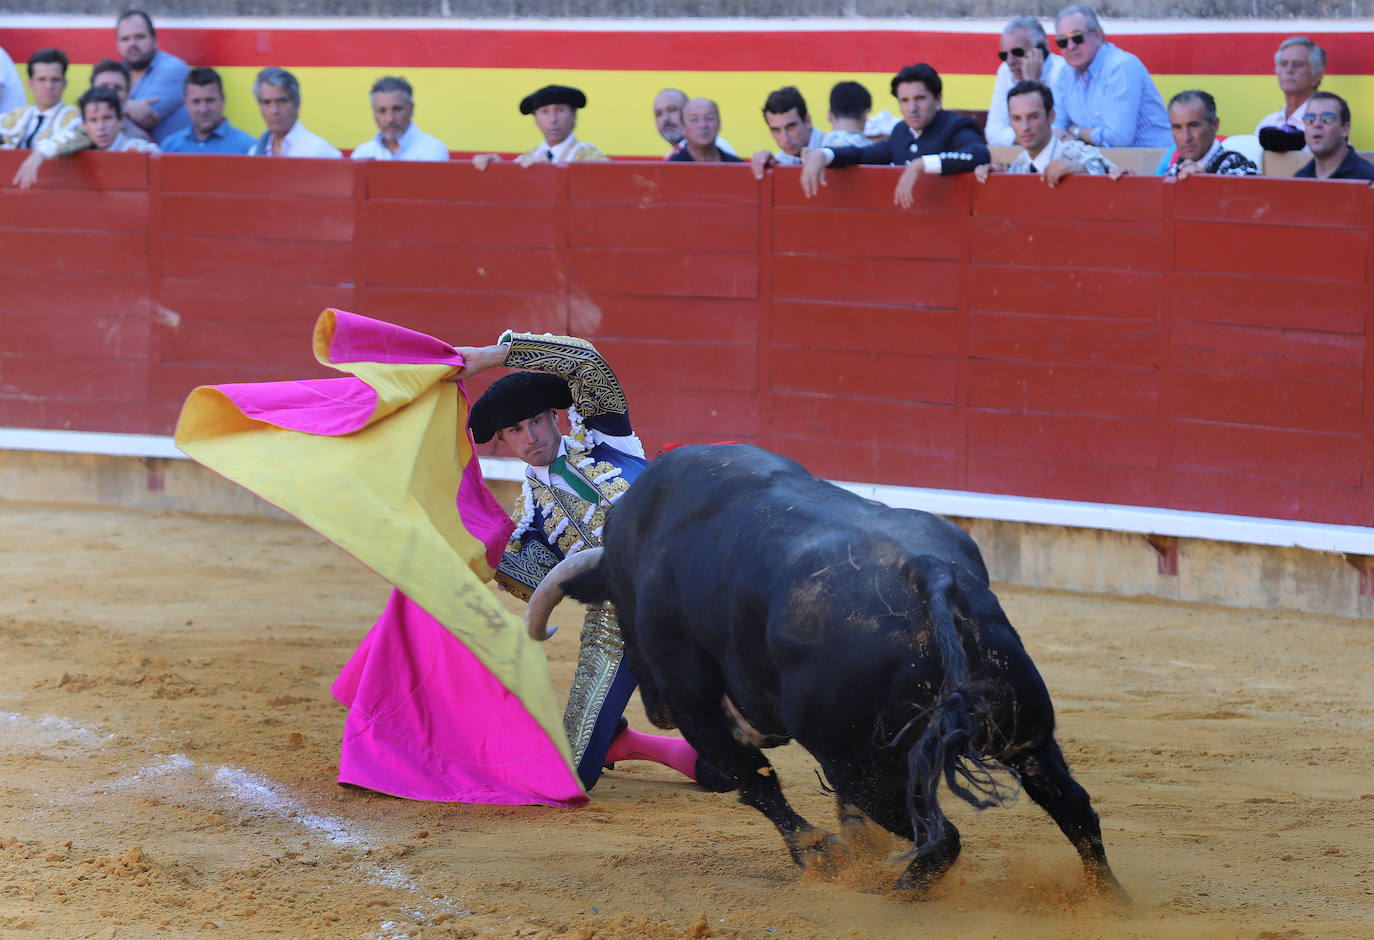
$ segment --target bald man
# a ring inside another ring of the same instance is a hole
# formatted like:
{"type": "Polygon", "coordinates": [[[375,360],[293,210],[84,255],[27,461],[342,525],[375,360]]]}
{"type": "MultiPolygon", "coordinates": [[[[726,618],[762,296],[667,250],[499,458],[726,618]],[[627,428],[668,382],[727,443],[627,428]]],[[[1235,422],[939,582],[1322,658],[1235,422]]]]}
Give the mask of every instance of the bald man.
{"type": "MultiPolygon", "coordinates": [[[[689,100],[685,92],[674,88],[665,88],[655,96],[653,106],[656,125],[659,135],[673,148],[665,155],[665,159],[670,159],[685,146],[686,140],[684,132],[682,112],[689,100]]],[[[721,151],[734,155],[735,151],[731,144],[724,138],[718,136],[714,142],[721,151]]]]}
{"type": "Polygon", "coordinates": [[[685,145],[669,157],[669,162],[731,163],[744,162],[734,154],[723,150],[717,143],[721,122],[717,103],[710,99],[698,98],[688,102],[682,109],[682,120],[685,145]]]}

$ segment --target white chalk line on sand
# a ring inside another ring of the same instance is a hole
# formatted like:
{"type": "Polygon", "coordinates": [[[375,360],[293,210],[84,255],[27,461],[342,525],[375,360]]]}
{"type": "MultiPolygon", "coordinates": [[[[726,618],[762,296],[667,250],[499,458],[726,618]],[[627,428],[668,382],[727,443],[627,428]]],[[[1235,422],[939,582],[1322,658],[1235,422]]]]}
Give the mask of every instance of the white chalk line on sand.
{"type": "MultiPolygon", "coordinates": [[[[347,818],[313,812],[282,785],[264,776],[233,765],[202,766],[182,753],[156,754],[152,760],[112,782],[92,783],[83,788],[88,794],[131,790],[156,791],[173,802],[222,813],[228,804],[240,814],[263,817],[316,834],[335,846],[369,852],[382,848],[376,840],[347,818]],[[210,790],[214,795],[200,796],[210,790]]],[[[84,751],[102,750],[119,735],[83,726],[61,716],[47,715],[36,718],[13,712],[0,712],[0,750],[12,752],[33,747],[78,747],[84,751]]],[[[472,913],[445,896],[427,897],[411,872],[370,859],[351,863],[358,881],[415,895],[419,904],[403,913],[422,924],[439,914],[460,916],[472,913]]],[[[409,926],[390,919],[379,926],[378,938],[402,939],[409,926]]]]}

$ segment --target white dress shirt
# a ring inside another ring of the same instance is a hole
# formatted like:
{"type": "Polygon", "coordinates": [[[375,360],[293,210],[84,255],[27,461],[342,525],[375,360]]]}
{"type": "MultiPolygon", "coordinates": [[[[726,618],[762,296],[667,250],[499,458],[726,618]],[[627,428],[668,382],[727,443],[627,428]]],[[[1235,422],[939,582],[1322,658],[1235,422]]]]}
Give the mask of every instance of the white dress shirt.
{"type": "MultiPolygon", "coordinates": [[[[296,158],[342,158],[342,152],[322,137],[309,131],[299,120],[281,141],[280,156],[296,158]]],[[[265,142],[260,138],[249,151],[250,155],[271,155],[270,146],[270,139],[265,142]]]]}
{"type": "MultiPolygon", "coordinates": [[[[989,104],[985,129],[985,138],[989,145],[1009,146],[1015,143],[1015,134],[1010,124],[1007,97],[1010,90],[1017,83],[1008,65],[1004,62],[998,66],[991,100],[989,104]]],[[[1066,74],[1072,70],[1060,55],[1050,54],[1043,64],[1039,81],[1051,89],[1056,107],[1062,108],[1062,81],[1066,74]]]]}
{"type": "Polygon", "coordinates": [[[384,143],[380,132],[376,135],[353,150],[351,156],[355,160],[368,160],[426,161],[436,162],[449,160],[449,150],[441,141],[419,129],[418,125],[412,122],[398,140],[398,149],[394,154],[384,143]]]}

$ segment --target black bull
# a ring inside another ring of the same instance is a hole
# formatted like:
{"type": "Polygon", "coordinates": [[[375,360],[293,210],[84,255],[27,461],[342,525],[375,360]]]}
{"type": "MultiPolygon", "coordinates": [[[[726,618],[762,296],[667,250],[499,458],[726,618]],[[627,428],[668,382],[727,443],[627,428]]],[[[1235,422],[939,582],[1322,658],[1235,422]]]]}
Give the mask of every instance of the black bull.
{"type": "Polygon", "coordinates": [[[828,861],[836,842],[792,810],[761,748],[796,740],[816,759],[839,798],[844,819],[848,803],[891,832],[915,843],[897,888],[925,888],[948,869],[960,851],[960,836],[937,802],[939,780],[979,809],[1015,798],[1014,778],[1054,820],[1079,852],[1089,878],[1101,888],[1121,891],[1106,859],[1098,819],[1083,788],[1072,778],[1055,738],[1053,706],[1043,681],[991,590],[985,565],[973,540],[955,525],[929,513],[889,508],[817,479],[796,462],[751,446],[679,447],[651,463],[609,515],[601,549],[574,554],[549,576],[530,605],[529,630],[542,640],[549,611],[565,591],[576,599],[614,602],[647,715],[658,728],[676,728],[749,804],[772,820],[799,866],[828,861]]]}

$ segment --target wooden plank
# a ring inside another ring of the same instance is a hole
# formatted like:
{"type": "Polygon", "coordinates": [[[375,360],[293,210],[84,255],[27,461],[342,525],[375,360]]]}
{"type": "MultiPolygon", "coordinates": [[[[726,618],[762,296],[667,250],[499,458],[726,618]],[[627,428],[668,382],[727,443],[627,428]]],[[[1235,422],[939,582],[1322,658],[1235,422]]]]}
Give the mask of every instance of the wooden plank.
{"type": "Polygon", "coordinates": [[[186,235],[164,235],[161,240],[163,275],[175,277],[244,278],[270,282],[290,283],[307,282],[334,284],[350,283],[356,275],[351,244],[335,242],[217,238],[186,235]]]}
{"type": "Polygon", "coordinates": [[[560,171],[567,174],[568,197],[571,205],[603,204],[658,205],[675,205],[697,209],[716,208],[730,205],[743,206],[758,205],[760,183],[754,179],[749,167],[737,164],[705,165],[638,162],[627,165],[612,163],[583,163],[570,166],[560,171]]]}
{"type": "Polygon", "coordinates": [[[578,329],[579,335],[617,337],[652,337],[667,341],[707,341],[725,344],[756,344],[760,318],[759,301],[755,298],[645,297],[598,293],[584,296],[585,303],[574,303],[573,320],[582,324],[578,329]]]}
{"type": "Polygon", "coordinates": [[[0,319],[0,353],[15,353],[33,357],[51,357],[54,362],[72,355],[123,360],[142,360],[148,356],[151,319],[138,311],[126,317],[117,314],[49,316],[39,313],[0,319]]]}
{"type": "Polygon", "coordinates": [[[943,177],[923,176],[917,182],[912,210],[894,209],[894,191],[902,170],[892,166],[852,166],[826,172],[826,184],[815,197],[805,197],[800,186],[800,167],[775,168],[774,200],[777,207],[805,207],[813,211],[851,210],[883,210],[899,217],[909,217],[927,214],[968,216],[971,187],[976,185],[969,174],[962,174],[943,177]]]}
{"type": "MultiPolygon", "coordinates": [[[[1219,272],[1178,272],[1174,273],[1177,290],[1174,300],[1180,320],[1299,328],[1357,334],[1363,334],[1365,318],[1363,284],[1311,279],[1294,270],[1291,276],[1261,276],[1219,272]]],[[[1271,275],[1289,269],[1285,265],[1267,273],[1271,275]]]]}
{"type": "Polygon", "coordinates": [[[969,408],[967,430],[970,468],[975,460],[990,456],[1066,462],[1098,467],[1130,467],[1153,469],[1158,467],[1159,427],[1157,422],[1088,415],[1061,415],[1008,413],[969,408]]]}
{"type": "Polygon", "coordinates": [[[567,237],[569,246],[579,248],[605,248],[615,250],[658,250],[692,252],[745,252],[756,255],[758,244],[758,210],[755,204],[741,203],[711,208],[709,212],[684,211],[680,206],[656,204],[626,205],[573,205],[569,207],[567,237]]]}
{"type": "Polygon", "coordinates": [[[11,427],[116,433],[149,434],[170,433],[170,424],[163,428],[152,415],[152,409],[144,402],[17,398],[9,398],[0,389],[0,426],[11,427]]]}
{"type": "Polygon", "coordinates": [[[53,274],[100,275],[146,275],[148,270],[148,236],[142,232],[74,232],[38,230],[0,230],[0,257],[4,257],[7,270],[24,272],[29,278],[50,280],[53,274]]]}
{"type": "MultiPolygon", "coordinates": [[[[972,223],[970,257],[973,264],[1003,264],[1012,262],[1022,265],[1085,269],[1096,268],[1127,271],[1158,271],[1164,262],[1160,245],[1161,226],[1155,221],[1073,219],[1075,218],[995,217],[976,217],[972,223]]],[[[1081,200],[1065,200],[1071,205],[1079,205],[1081,200]]]]}
{"type": "Polygon", "coordinates": [[[708,342],[668,341],[657,339],[630,339],[595,336],[596,347],[611,365],[625,388],[661,385],[670,377],[672,389],[730,389],[740,391],[757,391],[758,380],[754,350],[750,345],[722,345],[708,342]]]}
{"type": "Polygon", "coordinates": [[[118,359],[96,354],[83,354],[79,351],[65,356],[61,368],[57,368],[51,357],[17,353],[0,355],[0,396],[57,400],[140,402],[146,399],[147,362],[141,359],[118,359]]]}
{"type": "Polygon", "coordinates": [[[1124,177],[1114,181],[1102,176],[1070,176],[1053,190],[1036,176],[995,174],[984,184],[970,186],[972,216],[984,223],[996,218],[1011,218],[1029,223],[1086,221],[1161,224],[1163,219],[1158,179],[1149,177],[1124,177]]]}
{"type": "MultiPolygon", "coordinates": [[[[448,290],[408,287],[368,287],[369,308],[372,315],[440,338],[457,345],[486,345],[494,342],[506,328],[526,332],[566,334],[568,330],[566,319],[557,307],[557,296],[552,293],[448,290]]],[[[590,334],[592,330],[578,330],[579,335],[590,334]]]]}
{"type": "Polygon", "coordinates": [[[548,207],[513,204],[425,202],[369,199],[365,202],[360,227],[361,235],[368,244],[412,244],[457,245],[553,249],[556,240],[554,216],[548,207]]]}
{"type": "Polygon", "coordinates": [[[480,203],[503,205],[552,206],[559,183],[557,170],[547,167],[535,167],[525,170],[510,162],[495,164],[480,172],[466,160],[448,162],[396,162],[362,161],[367,199],[416,200],[428,203],[441,202],[480,203]]]}
{"type": "MultiPolygon", "coordinates": [[[[1045,267],[1026,263],[1014,255],[999,259],[995,264],[972,264],[967,275],[970,310],[1050,315],[1058,317],[1082,317],[1158,321],[1161,292],[1159,271],[1126,271],[1096,270],[1087,272],[1074,267],[1045,267]]],[[[1123,329],[1138,326],[1123,324],[1123,329]]]]}
{"type": "Polygon", "coordinates": [[[1374,526],[1374,510],[1369,502],[1360,498],[1359,491],[1343,486],[1297,483],[1290,481],[1235,476],[1231,474],[1180,470],[1173,479],[1173,507],[1185,510],[1227,513],[1343,525],[1374,526]]]}
{"type": "Polygon", "coordinates": [[[1347,383],[1268,379],[1251,376],[1239,379],[1233,376],[1180,372],[1174,376],[1178,391],[1177,418],[1236,424],[1360,435],[1363,429],[1363,387],[1359,381],[1347,383]]]}
{"type": "Polygon", "coordinates": [[[781,390],[774,391],[774,433],[784,437],[821,439],[829,442],[830,446],[847,448],[860,445],[854,434],[855,422],[861,419],[866,426],[882,429],[884,439],[907,449],[925,453],[953,456],[955,444],[961,432],[953,408],[947,405],[879,399],[844,398],[828,395],[823,387],[810,392],[781,390]]]}
{"type": "Polygon", "coordinates": [[[771,257],[774,300],[837,301],[858,304],[884,304],[907,308],[933,308],[954,309],[958,299],[958,267],[954,262],[879,258],[852,258],[775,255],[771,257]]]}
{"type": "MultiPolygon", "coordinates": [[[[73,271],[41,277],[7,277],[0,294],[0,326],[0,336],[6,335],[9,322],[37,314],[47,319],[59,319],[65,317],[109,316],[113,317],[149,313],[152,303],[148,295],[148,279],[145,273],[117,271],[107,273],[73,271]]],[[[0,254],[9,259],[15,258],[7,250],[9,243],[4,233],[0,231],[0,254]]]]}
{"type": "Polygon", "coordinates": [[[1160,362],[1160,326],[1153,320],[1124,320],[1081,316],[1031,315],[975,312],[971,316],[969,355],[976,359],[1038,363],[1070,363],[1128,368],[1157,368],[1160,362]]]}
{"type": "Polygon", "coordinates": [[[1076,414],[1155,421],[1160,418],[1158,376],[1153,369],[1090,366],[1067,364],[1010,363],[987,361],[972,361],[968,394],[969,408],[1024,413],[1031,421],[1043,414],[1076,414]]]}
{"type": "MultiPolygon", "coordinates": [[[[161,158],[162,193],[239,194],[253,196],[278,195],[288,197],[311,197],[353,200],[356,173],[363,171],[355,162],[347,159],[250,158],[234,155],[171,155],[161,158]]],[[[407,170],[418,164],[407,164],[407,170]]]]}
{"type": "Polygon", "coordinates": [[[161,316],[166,327],[174,328],[184,320],[224,322],[248,327],[261,324],[290,326],[298,335],[308,354],[315,319],[328,306],[351,312],[357,304],[357,289],[351,286],[294,282],[274,282],[240,278],[169,277],[160,278],[161,316]]]}
{"type": "MultiPolygon", "coordinates": [[[[775,358],[772,371],[772,391],[822,392],[837,398],[889,399],[905,402],[951,405],[956,402],[957,368],[954,360],[923,356],[896,354],[870,350],[824,350],[800,348],[775,358]]],[[[864,405],[851,402],[848,407],[863,410],[864,405]]]]}
{"type": "Polygon", "coordinates": [[[758,297],[758,257],[754,254],[714,252],[621,251],[579,248],[569,251],[569,276],[581,289],[593,294],[604,292],[622,294],[741,298],[758,297]]]}
{"type": "MultiPolygon", "coordinates": [[[[105,153],[85,152],[45,163],[34,186],[37,191],[73,190],[88,193],[95,191],[126,190],[146,192],[148,185],[148,156],[137,153],[105,153]]],[[[0,151],[0,180],[8,184],[23,161],[29,154],[25,151],[0,151]]]]}
{"type": "Polygon", "coordinates": [[[1166,504],[1167,482],[1155,469],[1130,466],[1108,466],[1053,459],[980,454],[970,456],[967,488],[973,491],[1032,497],[1143,506],[1161,506],[1166,504]]]}
{"type": "Polygon", "coordinates": [[[1200,371],[1245,375],[1256,368],[1255,377],[1280,375],[1293,378],[1336,379],[1360,383],[1365,341],[1364,336],[1293,329],[1279,329],[1204,323],[1184,323],[1175,328],[1175,362],[1200,371]]]}
{"type": "Polygon", "coordinates": [[[1259,275],[1282,271],[1304,278],[1364,282],[1368,234],[1365,230],[1303,229],[1300,238],[1284,227],[1217,222],[1178,221],[1176,225],[1177,243],[1175,265],[1179,270],[1224,272],[1259,275]]]}
{"type": "Polygon", "coordinates": [[[1358,437],[1314,431],[1254,427],[1187,420],[1178,420],[1177,425],[1176,463],[1180,469],[1218,471],[1234,475],[1357,488],[1361,485],[1362,443],[1358,437]]]}
{"type": "Polygon", "coordinates": [[[961,354],[963,348],[957,313],[947,309],[913,309],[893,306],[863,305],[846,301],[778,300],[773,301],[772,343],[786,356],[792,346],[817,349],[866,351],[876,349],[898,354],[951,357],[961,354]]]}
{"type": "Polygon", "coordinates": [[[753,391],[722,389],[680,389],[675,386],[634,384],[625,386],[633,424],[642,433],[651,434],[665,440],[674,440],[689,435],[714,441],[732,439],[756,438],[760,431],[758,420],[758,394],[753,391]]]}
{"type": "Polygon", "coordinates": [[[896,446],[895,442],[866,441],[850,443],[838,448],[833,440],[779,435],[775,450],[801,463],[815,475],[831,480],[951,489],[959,486],[959,461],[953,455],[930,453],[896,446]]]}
{"type": "Polygon", "coordinates": [[[555,266],[553,253],[547,250],[472,246],[413,245],[373,245],[366,253],[365,283],[370,286],[421,287],[474,290],[526,291],[541,294],[550,294],[559,290],[566,275],[555,266]]]}
{"type": "Polygon", "coordinates": [[[165,363],[191,363],[232,366],[250,365],[259,368],[276,370],[282,374],[303,377],[334,374],[334,370],[320,365],[314,357],[310,332],[301,331],[300,324],[254,325],[185,319],[174,329],[165,327],[160,334],[160,360],[165,363]]]}
{"type": "Polygon", "coordinates": [[[145,192],[110,190],[39,188],[23,190],[4,185],[0,190],[0,219],[6,227],[17,228],[28,226],[44,231],[73,230],[88,232],[144,232],[148,224],[148,197],[145,192]]]}
{"type": "Polygon", "coordinates": [[[167,234],[239,238],[284,239],[301,241],[352,242],[355,235],[354,205],[338,200],[281,195],[257,196],[233,194],[168,193],[161,198],[162,228],[167,234]]]}
{"type": "Polygon", "coordinates": [[[880,210],[821,210],[813,207],[779,208],[774,213],[773,252],[833,256],[887,257],[946,260],[962,260],[966,250],[967,215],[896,212],[890,207],[880,210]]]}
{"type": "MultiPolygon", "coordinates": [[[[1361,190],[1353,186],[1330,186],[1314,187],[1302,180],[1274,180],[1219,176],[1197,176],[1201,186],[1180,185],[1175,197],[1175,219],[1209,222],[1252,223],[1294,227],[1363,229],[1368,221],[1367,184],[1361,190]]],[[[1303,163],[1310,159],[1310,154],[1303,157],[1303,163]]],[[[1293,233],[1294,241],[1300,237],[1293,233]]]]}

